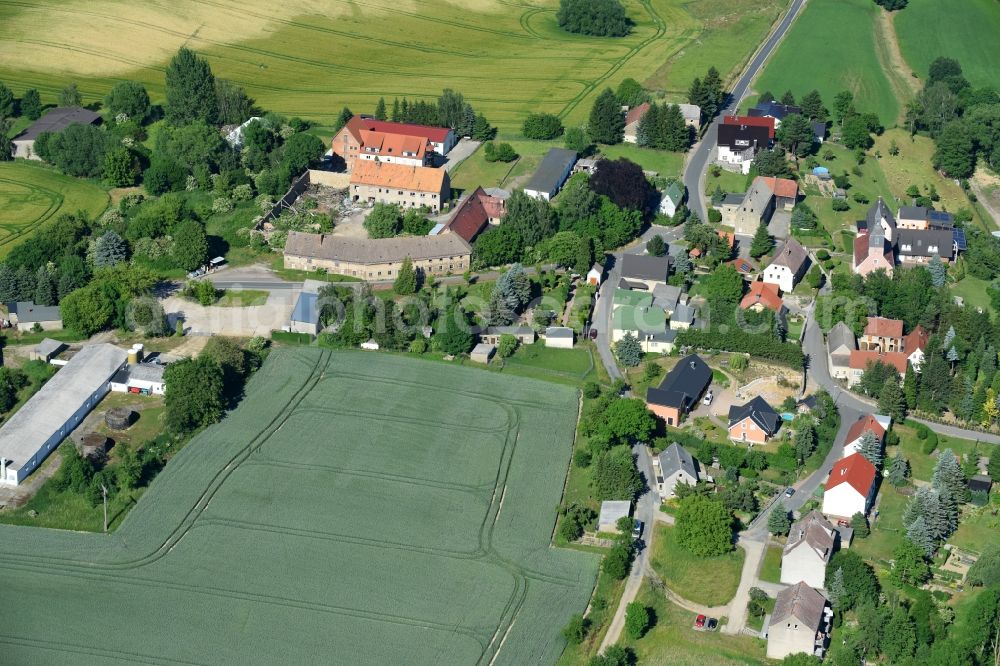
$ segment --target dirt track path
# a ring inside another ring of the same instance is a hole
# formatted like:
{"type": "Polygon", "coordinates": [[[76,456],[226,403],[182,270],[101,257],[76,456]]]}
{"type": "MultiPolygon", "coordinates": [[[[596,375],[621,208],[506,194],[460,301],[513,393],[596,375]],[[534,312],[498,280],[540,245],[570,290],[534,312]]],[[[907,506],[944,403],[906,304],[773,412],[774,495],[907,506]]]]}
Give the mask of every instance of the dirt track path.
{"type": "Polygon", "coordinates": [[[905,102],[916,95],[921,87],[920,80],[911,75],[912,69],[903,56],[900,49],[894,25],[893,14],[881,8],[877,14],[875,33],[876,53],[886,77],[900,102],[900,110],[897,122],[905,122],[905,102]]]}

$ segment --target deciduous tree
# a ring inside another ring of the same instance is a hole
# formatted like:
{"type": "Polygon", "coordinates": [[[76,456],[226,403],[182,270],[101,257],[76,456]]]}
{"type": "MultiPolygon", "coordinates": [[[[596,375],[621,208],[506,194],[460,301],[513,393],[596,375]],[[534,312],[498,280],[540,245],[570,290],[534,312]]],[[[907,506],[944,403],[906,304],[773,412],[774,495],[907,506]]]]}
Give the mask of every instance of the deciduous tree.
{"type": "Polygon", "coordinates": [[[707,557],[723,554],[732,550],[732,516],[720,501],[698,495],[692,495],[681,500],[676,515],[676,533],[679,544],[693,554],[700,557],[707,557]]]}
{"type": "Polygon", "coordinates": [[[183,359],[168,365],[164,375],[166,386],[166,418],[168,427],[175,433],[186,433],[218,421],[223,414],[224,402],[223,370],[214,358],[200,355],[192,359],[183,359]]]}

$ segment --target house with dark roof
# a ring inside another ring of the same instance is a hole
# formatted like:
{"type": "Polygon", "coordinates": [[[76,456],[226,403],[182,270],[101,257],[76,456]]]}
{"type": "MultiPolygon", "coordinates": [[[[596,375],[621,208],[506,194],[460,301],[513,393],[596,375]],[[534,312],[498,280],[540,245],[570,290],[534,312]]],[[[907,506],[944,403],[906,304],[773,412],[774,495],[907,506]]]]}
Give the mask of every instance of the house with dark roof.
{"type": "Polygon", "coordinates": [[[498,224],[506,211],[506,200],[489,194],[480,186],[460,202],[455,208],[444,228],[444,232],[456,233],[469,244],[491,224],[498,224]]]}
{"type": "Polygon", "coordinates": [[[901,228],[897,230],[896,250],[898,261],[902,264],[928,264],[935,255],[942,261],[946,263],[953,261],[958,251],[956,241],[952,229],[937,229],[915,230],[901,228]]]}
{"type": "Polygon", "coordinates": [[[743,236],[753,236],[761,224],[767,224],[775,209],[775,199],[772,191],[763,178],[758,177],[754,179],[750,187],[745,194],[741,203],[734,212],[731,221],[723,219],[723,223],[729,223],[734,229],[734,233],[743,236]]]}
{"type": "Polygon", "coordinates": [[[669,276],[672,260],[669,255],[658,257],[651,255],[626,254],[621,259],[621,277],[634,285],[643,285],[646,291],[652,291],[657,284],[665,284],[669,276]]]}
{"type": "Polygon", "coordinates": [[[850,354],[857,349],[857,343],[854,332],[842,321],[834,325],[827,335],[827,350],[829,370],[832,377],[836,379],[847,379],[849,372],[850,354]]]}
{"type": "Polygon", "coordinates": [[[536,334],[533,328],[529,326],[488,326],[479,331],[478,336],[479,342],[498,346],[502,335],[511,335],[515,337],[519,344],[533,344],[536,340],[536,334]]]}
{"type": "Polygon", "coordinates": [[[61,132],[73,124],[83,124],[87,125],[99,123],[102,117],[97,113],[80,107],[61,107],[51,109],[12,139],[13,147],[13,157],[37,160],[42,160],[34,151],[34,142],[42,132],[56,133],[61,132]]]}
{"type": "Polygon", "coordinates": [[[777,127],[786,116],[794,114],[802,115],[802,110],[799,106],[782,104],[774,101],[758,103],[755,107],[748,110],[748,115],[752,117],[760,117],[773,118],[777,127]]]}
{"type": "Polygon", "coordinates": [[[876,467],[859,453],[854,453],[837,461],[834,465],[825,486],[822,511],[824,515],[848,519],[857,513],[867,514],[875,497],[877,473],[876,467]]]}
{"type": "Polygon", "coordinates": [[[556,195],[571,173],[578,156],[576,151],[560,148],[550,148],[537,169],[524,188],[525,193],[537,199],[549,200],[556,195]]]}
{"type": "Polygon", "coordinates": [[[317,335],[319,331],[320,315],[320,308],[318,304],[319,297],[317,293],[301,291],[293,308],[289,326],[291,332],[317,335]]]}
{"type": "Polygon", "coordinates": [[[665,420],[666,425],[678,427],[682,419],[698,401],[711,383],[712,371],[698,355],[692,354],[680,360],[668,373],[658,387],[647,388],[646,405],[651,411],[665,420]]]}
{"type": "Polygon", "coordinates": [[[782,245],[775,254],[770,264],[765,268],[762,279],[765,282],[775,284],[784,292],[790,292],[806,273],[810,262],[808,252],[795,238],[789,238],[782,245]]]}
{"type": "Polygon", "coordinates": [[[728,417],[728,433],[731,440],[751,445],[756,444],[764,444],[777,433],[781,423],[781,417],[762,396],[757,396],[742,405],[730,405],[728,417]]]}
{"type": "Polygon", "coordinates": [[[46,306],[38,305],[31,301],[21,301],[14,303],[10,303],[6,305],[8,312],[8,322],[20,331],[32,331],[37,324],[42,330],[63,330],[63,325],[60,306],[46,306]]]}
{"type": "Polygon", "coordinates": [[[811,121],[810,124],[813,130],[814,142],[821,144],[825,141],[827,129],[826,123],[817,121],[811,121]]]}
{"type": "Polygon", "coordinates": [[[946,263],[953,261],[966,246],[964,231],[954,227],[954,221],[950,214],[916,206],[901,206],[898,220],[881,197],[868,210],[865,220],[858,223],[858,233],[854,243],[854,272],[865,276],[875,270],[882,269],[891,275],[894,264],[927,264],[936,257],[946,263]]]}
{"type": "Polygon", "coordinates": [[[694,485],[698,482],[698,472],[693,458],[689,452],[679,444],[674,442],[653,459],[653,469],[657,491],[663,502],[675,496],[678,483],[694,485]]]}
{"type": "Polygon", "coordinates": [[[734,124],[721,123],[718,127],[718,137],[717,142],[718,148],[717,161],[721,164],[737,170],[741,173],[745,174],[749,173],[750,166],[758,151],[769,148],[771,143],[769,128],[756,125],[734,124]]]}
{"type": "Polygon", "coordinates": [[[826,568],[836,548],[838,533],[832,524],[818,511],[813,510],[792,525],[782,555],[780,582],[790,585],[802,582],[815,588],[825,588],[826,568]]]}
{"type": "Polygon", "coordinates": [[[777,595],[774,608],[767,629],[767,655],[769,659],[780,660],[790,655],[801,653],[822,656],[827,646],[832,625],[833,612],[828,607],[826,598],[818,591],[804,582],[799,582],[780,591],[777,595]]]}

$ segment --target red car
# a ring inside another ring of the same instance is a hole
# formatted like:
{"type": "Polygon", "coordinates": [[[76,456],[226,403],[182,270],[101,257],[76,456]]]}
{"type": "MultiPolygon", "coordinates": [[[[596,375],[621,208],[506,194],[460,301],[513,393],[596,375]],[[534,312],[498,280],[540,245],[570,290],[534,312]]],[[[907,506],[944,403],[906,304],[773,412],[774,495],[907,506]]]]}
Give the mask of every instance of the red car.
{"type": "Polygon", "coordinates": [[[590,332],[590,339],[592,340],[596,340],[598,335],[598,330],[596,329],[591,329],[590,332]]]}
{"type": "Polygon", "coordinates": [[[694,629],[699,630],[703,630],[705,626],[706,620],[706,616],[700,613],[696,618],[694,626],[694,629]]]}

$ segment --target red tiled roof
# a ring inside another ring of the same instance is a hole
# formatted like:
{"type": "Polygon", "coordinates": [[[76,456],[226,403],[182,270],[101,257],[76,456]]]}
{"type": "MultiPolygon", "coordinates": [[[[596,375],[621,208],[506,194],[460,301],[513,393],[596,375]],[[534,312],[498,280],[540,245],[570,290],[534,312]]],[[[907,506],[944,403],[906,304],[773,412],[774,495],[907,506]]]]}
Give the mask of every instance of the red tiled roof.
{"type": "Polygon", "coordinates": [[[864,333],[867,336],[880,337],[903,338],[903,321],[880,317],[869,317],[864,333]]]}
{"type": "Polygon", "coordinates": [[[717,236],[727,242],[729,248],[733,248],[735,244],[735,234],[732,232],[723,231],[719,230],[721,231],[717,231],[717,236]]]}
{"type": "Polygon", "coordinates": [[[421,137],[362,129],[359,133],[361,138],[360,145],[361,152],[379,156],[395,157],[404,156],[420,160],[424,159],[427,146],[427,140],[421,137]]]}
{"type": "Polygon", "coordinates": [[[872,431],[876,436],[881,441],[886,431],[870,413],[854,423],[849,430],[845,441],[849,443],[853,442],[862,437],[865,431],[872,431]]]}
{"type": "Polygon", "coordinates": [[[908,356],[918,349],[922,351],[927,345],[929,336],[927,332],[922,326],[918,325],[911,332],[903,338],[903,344],[902,349],[908,356]]]}
{"type": "Polygon", "coordinates": [[[436,127],[376,120],[371,118],[362,118],[361,122],[364,129],[380,132],[399,134],[425,138],[429,141],[437,143],[445,142],[451,130],[447,128],[436,127]]]}
{"type": "Polygon", "coordinates": [[[887,352],[883,353],[876,350],[851,350],[849,358],[849,368],[859,370],[865,370],[870,363],[880,363],[892,366],[902,375],[905,374],[907,366],[907,355],[899,352],[887,352]]]}
{"type": "Polygon", "coordinates": [[[639,120],[648,112],[650,105],[647,101],[641,104],[632,108],[626,113],[625,124],[628,125],[639,120]]]}
{"type": "Polygon", "coordinates": [[[753,126],[764,127],[768,128],[770,140],[775,138],[775,118],[771,117],[732,116],[724,116],[723,120],[723,124],[753,126]]]}
{"type": "Polygon", "coordinates": [[[757,177],[763,181],[776,197],[791,199],[796,199],[798,194],[798,186],[796,181],[788,179],[773,177],[757,177]]]}
{"type": "Polygon", "coordinates": [[[778,313],[784,304],[779,294],[778,285],[756,281],[751,283],[749,292],[745,295],[740,304],[741,309],[747,309],[759,304],[778,313]]]}
{"type": "Polygon", "coordinates": [[[736,269],[740,274],[751,274],[757,270],[752,262],[743,258],[738,258],[725,263],[736,269]]]}
{"type": "Polygon", "coordinates": [[[835,462],[825,487],[826,492],[846,482],[861,495],[867,497],[877,474],[876,468],[858,452],[835,462]]]}
{"type": "Polygon", "coordinates": [[[466,242],[471,243],[474,239],[488,224],[489,216],[483,203],[483,198],[487,196],[479,186],[475,191],[466,198],[455,210],[447,225],[447,229],[463,238],[466,242]]]}
{"type": "Polygon", "coordinates": [[[444,169],[439,169],[428,167],[411,166],[377,161],[362,161],[355,166],[349,183],[384,187],[421,192],[429,192],[438,193],[442,192],[447,174],[444,169]]]}

